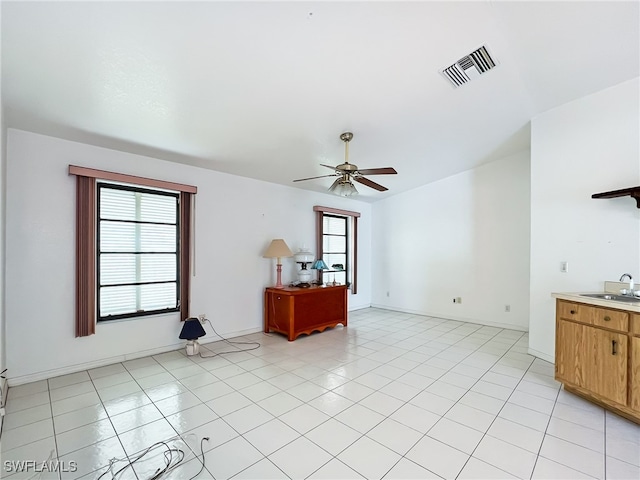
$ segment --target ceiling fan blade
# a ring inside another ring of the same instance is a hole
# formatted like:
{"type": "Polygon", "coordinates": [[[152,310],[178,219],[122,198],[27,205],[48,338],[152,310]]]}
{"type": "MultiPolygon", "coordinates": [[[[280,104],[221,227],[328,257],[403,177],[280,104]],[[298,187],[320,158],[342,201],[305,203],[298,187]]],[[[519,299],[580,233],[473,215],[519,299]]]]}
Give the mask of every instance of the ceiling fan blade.
{"type": "Polygon", "coordinates": [[[383,186],[364,177],[356,176],[358,177],[353,177],[355,181],[356,181],[371,188],[375,189],[379,191],[384,191],[388,190],[388,188],[383,186]]]}
{"type": "Polygon", "coordinates": [[[340,180],[340,178],[337,178],[331,186],[329,187],[328,191],[333,191],[337,186],[340,180]]]}
{"type": "Polygon", "coordinates": [[[370,175],[393,174],[397,174],[397,172],[394,168],[390,167],[384,167],[384,168],[362,169],[358,170],[358,174],[359,173],[363,175],[370,175]]]}
{"type": "Polygon", "coordinates": [[[329,174],[331,175],[326,175],[311,177],[293,180],[293,182],[297,182],[304,181],[308,180],[321,178],[330,177],[336,176],[336,174],[329,174]]]}
{"type": "Polygon", "coordinates": [[[333,170],[336,170],[336,167],[334,166],[332,166],[324,164],[319,164],[322,166],[329,168],[333,170]]]}

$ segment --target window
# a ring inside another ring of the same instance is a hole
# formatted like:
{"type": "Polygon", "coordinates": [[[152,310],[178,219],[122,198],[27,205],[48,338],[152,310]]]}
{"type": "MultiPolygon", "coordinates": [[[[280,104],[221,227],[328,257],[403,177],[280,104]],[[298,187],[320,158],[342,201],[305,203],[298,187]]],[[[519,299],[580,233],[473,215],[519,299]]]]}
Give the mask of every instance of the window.
{"type": "Polygon", "coordinates": [[[315,206],[316,218],[316,242],[318,258],[322,258],[330,269],[320,274],[322,283],[335,282],[349,286],[352,294],[357,294],[357,227],[360,213],[320,206],[315,206]]]}
{"type": "Polygon", "coordinates": [[[159,180],[77,166],[69,164],[69,174],[76,176],[76,253],[75,326],[76,338],[96,334],[96,321],[168,312],[179,312],[180,321],[189,318],[192,241],[192,215],[197,187],[163,180],[159,180]]]}
{"type": "Polygon", "coordinates": [[[179,311],[179,246],[180,242],[179,225],[179,193],[104,183],[98,183],[97,271],[98,275],[98,321],[168,312],[179,311]]]}
{"type": "Polygon", "coordinates": [[[330,269],[323,272],[323,283],[335,281],[343,285],[351,283],[350,278],[349,243],[349,238],[348,217],[344,217],[325,213],[323,216],[323,229],[322,233],[323,241],[323,259],[330,269]]]}

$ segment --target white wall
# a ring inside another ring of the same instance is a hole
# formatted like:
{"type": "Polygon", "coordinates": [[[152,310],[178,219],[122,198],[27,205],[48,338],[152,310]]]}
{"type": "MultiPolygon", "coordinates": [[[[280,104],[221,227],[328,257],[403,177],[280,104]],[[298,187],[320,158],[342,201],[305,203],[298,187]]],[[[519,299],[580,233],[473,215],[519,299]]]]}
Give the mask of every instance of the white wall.
{"type": "Polygon", "coordinates": [[[373,211],[373,249],[372,305],[381,307],[522,330],[527,330],[529,307],[529,151],[508,157],[375,203],[373,211]],[[462,304],[453,304],[453,297],[462,297],[462,304]],[[512,311],[505,313],[507,303],[512,311]]]}
{"type": "MultiPolygon", "coordinates": [[[[68,165],[72,164],[196,185],[198,189],[196,211],[196,275],[193,279],[191,314],[205,313],[220,334],[230,336],[262,329],[263,287],[275,284],[275,261],[261,257],[272,238],[284,238],[294,252],[304,243],[313,249],[315,235],[314,204],[359,211],[362,215],[359,224],[359,293],[349,297],[349,309],[370,306],[370,269],[371,205],[359,201],[273,184],[17,130],[9,129],[7,142],[6,295],[6,351],[11,385],[178,347],[180,325],[175,314],[99,324],[93,337],[74,338],[75,177],[68,175],[68,165]]],[[[283,259],[283,282],[296,280],[294,259],[283,259]]],[[[215,338],[210,333],[203,341],[215,338]]]]}
{"type": "Polygon", "coordinates": [[[555,322],[555,303],[549,294],[558,292],[602,291],[604,280],[617,280],[623,272],[627,272],[640,279],[640,211],[631,197],[612,199],[592,199],[591,194],[640,185],[640,139],[639,82],[637,78],[543,113],[532,120],[531,185],[531,275],[530,352],[550,361],[554,360],[555,322]],[[560,273],[561,261],[569,261],[569,273],[560,273]]]}
{"type": "MultiPolygon", "coordinates": [[[[4,107],[0,104],[0,372],[4,371],[6,364],[6,348],[5,319],[5,243],[6,219],[5,213],[6,173],[6,131],[4,123],[4,107]]],[[[2,391],[2,397],[0,397],[0,405],[4,405],[7,389],[6,381],[0,378],[0,388],[2,391]]],[[[3,417],[0,417],[0,432],[2,429],[3,417]]]]}

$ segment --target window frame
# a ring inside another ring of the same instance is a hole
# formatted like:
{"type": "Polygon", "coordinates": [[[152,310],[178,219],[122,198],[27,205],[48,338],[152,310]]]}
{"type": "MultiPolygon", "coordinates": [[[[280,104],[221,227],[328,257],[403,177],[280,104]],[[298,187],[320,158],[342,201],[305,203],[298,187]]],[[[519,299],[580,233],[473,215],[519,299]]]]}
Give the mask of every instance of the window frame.
{"type": "Polygon", "coordinates": [[[76,245],[75,288],[75,337],[86,337],[96,333],[97,315],[96,301],[97,291],[96,258],[96,227],[97,223],[96,184],[98,180],[137,185],[154,188],[178,191],[180,196],[180,223],[181,231],[180,260],[181,264],[180,279],[180,301],[179,320],[184,321],[189,317],[192,265],[195,252],[194,231],[196,186],[108,171],[74,165],[68,165],[68,175],[76,177],[76,204],[75,241],[76,245]]]}
{"type": "MultiPolygon", "coordinates": [[[[352,294],[357,294],[358,289],[358,220],[360,216],[359,212],[345,210],[322,206],[314,206],[313,209],[316,214],[316,240],[317,258],[322,260],[324,255],[323,246],[323,233],[324,225],[323,220],[325,214],[334,216],[347,217],[347,230],[351,232],[347,240],[347,251],[351,250],[351,256],[347,255],[347,262],[351,261],[350,268],[350,276],[347,272],[347,281],[351,281],[348,287],[352,294]]],[[[318,280],[323,282],[323,271],[318,271],[318,280]]]]}
{"type": "Polygon", "coordinates": [[[96,290],[96,322],[104,322],[177,312],[180,312],[181,290],[181,265],[180,250],[182,241],[180,223],[180,196],[179,192],[160,189],[153,189],[135,185],[98,181],[96,187],[96,290]],[[122,220],[115,220],[123,222],[150,225],[175,225],[176,235],[176,248],[174,252],[158,252],[165,254],[170,253],[175,255],[176,259],[175,281],[149,282],[139,282],[111,285],[102,285],[100,271],[101,255],[112,253],[140,255],[145,254],[152,254],[157,252],[101,252],[100,227],[101,221],[115,221],[111,219],[102,219],[100,215],[101,209],[101,193],[103,189],[109,189],[172,197],[176,200],[175,208],[176,224],[122,220]],[[176,307],[143,311],[135,311],[118,314],[101,316],[101,289],[105,287],[152,284],[153,283],[176,283],[176,307]]]}
{"type": "Polygon", "coordinates": [[[351,232],[349,217],[332,213],[323,212],[322,216],[323,222],[323,229],[322,233],[323,243],[323,250],[322,254],[323,260],[325,255],[337,254],[338,255],[345,255],[345,263],[344,270],[336,270],[332,269],[332,265],[326,262],[330,269],[322,271],[322,279],[325,284],[329,283],[327,276],[333,273],[344,272],[345,274],[345,283],[349,289],[352,283],[351,268],[351,232]],[[324,238],[328,236],[343,237],[345,238],[345,252],[328,252],[324,251],[324,238]],[[324,230],[324,218],[334,218],[344,221],[345,230],[345,234],[343,235],[327,233],[324,230]]]}

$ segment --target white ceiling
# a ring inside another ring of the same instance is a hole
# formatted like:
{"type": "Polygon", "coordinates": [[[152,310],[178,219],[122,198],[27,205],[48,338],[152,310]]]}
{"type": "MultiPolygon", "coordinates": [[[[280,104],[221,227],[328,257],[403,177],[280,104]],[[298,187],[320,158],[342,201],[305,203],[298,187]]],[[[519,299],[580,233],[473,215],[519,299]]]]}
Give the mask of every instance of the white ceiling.
{"type": "Polygon", "coordinates": [[[339,133],[353,131],[349,160],[362,168],[394,166],[399,175],[369,177],[391,189],[384,194],[357,184],[360,200],[374,201],[468,169],[488,161],[529,147],[529,121],[537,113],[640,75],[640,13],[638,0],[629,2],[452,1],[440,2],[68,2],[2,2],[2,98],[6,127],[13,127],[316,191],[326,191],[333,178],[291,183],[298,178],[332,173],[318,163],[340,164],[345,156],[339,133]],[[456,90],[438,72],[482,45],[486,45],[499,64],[497,68],[456,90]]]}

